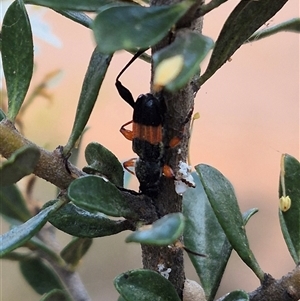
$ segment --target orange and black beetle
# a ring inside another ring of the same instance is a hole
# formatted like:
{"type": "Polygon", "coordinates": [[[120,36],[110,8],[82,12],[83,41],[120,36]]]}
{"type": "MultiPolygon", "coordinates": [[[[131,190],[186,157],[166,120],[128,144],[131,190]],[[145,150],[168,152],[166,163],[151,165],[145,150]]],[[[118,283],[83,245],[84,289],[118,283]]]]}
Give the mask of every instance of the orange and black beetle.
{"type": "MultiPolygon", "coordinates": [[[[164,164],[164,154],[166,146],[163,143],[163,138],[164,116],[166,111],[166,107],[164,101],[150,93],[142,94],[134,101],[132,94],[127,88],[123,86],[119,79],[124,72],[145,50],[142,50],[137,52],[117,76],[115,84],[120,95],[133,109],[133,119],[122,126],[120,130],[123,135],[128,139],[132,141],[132,150],[138,155],[139,159],[134,159],[124,162],[125,169],[133,173],[129,168],[135,165],[135,172],[140,184],[140,192],[150,197],[157,197],[160,178],[163,174],[167,177],[176,179],[170,166],[164,164]],[[124,127],[132,123],[132,130],[129,130],[124,127]]],[[[175,137],[168,143],[168,147],[174,147],[180,143],[180,137],[175,137]]],[[[182,125],[182,132],[185,124],[191,119],[192,109],[182,125]]]]}
{"type": "Polygon", "coordinates": [[[162,140],[163,136],[163,130],[165,106],[162,100],[149,93],[140,95],[135,102],[132,95],[127,88],[123,86],[119,79],[122,74],[143,51],[138,51],[119,74],[116,80],[116,86],[120,95],[133,109],[133,119],[122,126],[120,130],[123,135],[128,139],[132,141],[132,150],[140,157],[136,160],[132,159],[124,163],[124,167],[130,172],[132,172],[127,168],[135,164],[135,172],[140,184],[140,191],[145,194],[151,197],[156,197],[158,193],[158,186],[164,164],[163,165],[164,147],[162,140]],[[128,130],[124,127],[132,123],[132,130],[128,130]]]}

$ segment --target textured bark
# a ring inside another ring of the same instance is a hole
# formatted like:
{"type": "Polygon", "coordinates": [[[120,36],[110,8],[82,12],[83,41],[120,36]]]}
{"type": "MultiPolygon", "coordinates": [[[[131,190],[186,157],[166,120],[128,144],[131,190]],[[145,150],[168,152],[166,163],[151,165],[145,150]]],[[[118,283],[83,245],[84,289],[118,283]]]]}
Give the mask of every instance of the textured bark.
{"type": "Polygon", "coordinates": [[[293,271],[284,276],[278,280],[273,279],[270,275],[266,275],[264,281],[261,286],[254,291],[249,293],[249,297],[250,301],[270,301],[268,300],[277,301],[300,301],[300,265],[298,265],[293,271]]]}
{"type": "MultiPolygon", "coordinates": [[[[186,161],[188,149],[189,131],[190,122],[185,123],[188,116],[194,105],[194,89],[192,81],[183,88],[175,93],[170,93],[163,91],[154,95],[163,99],[166,105],[166,111],[164,123],[164,135],[163,140],[165,145],[169,145],[170,140],[174,137],[182,137],[180,144],[174,148],[167,148],[165,154],[165,164],[171,167],[176,174],[179,161],[186,161]],[[184,124],[184,132],[182,130],[184,124]]],[[[174,286],[179,296],[182,298],[182,294],[185,278],[183,258],[183,253],[182,249],[173,246],[167,247],[156,247],[143,245],[142,248],[143,268],[159,271],[158,270],[161,264],[165,270],[170,269],[169,280],[174,286]]],[[[175,192],[173,179],[162,177],[160,185],[160,191],[157,200],[155,200],[158,213],[160,217],[169,213],[182,211],[182,197],[175,192]]],[[[187,13],[185,17],[180,21],[176,31],[171,33],[152,49],[152,53],[169,45],[178,33],[186,28],[195,30],[195,28],[199,31],[202,27],[202,20],[193,21],[194,11],[190,10],[191,13],[187,13]]],[[[167,5],[179,2],[175,0],[153,0],[150,5],[167,5]]]]}
{"type": "Polygon", "coordinates": [[[36,145],[32,142],[26,139],[15,127],[12,122],[7,119],[5,119],[0,122],[0,153],[3,157],[8,158],[12,155],[12,153],[25,146],[34,146],[38,148],[40,152],[40,158],[35,168],[33,173],[37,176],[45,180],[50,182],[61,189],[66,189],[75,178],[83,175],[84,173],[75,167],[70,164],[69,165],[72,175],[66,170],[64,158],[63,157],[60,148],[55,149],[53,152],[48,151],[36,145]]]}

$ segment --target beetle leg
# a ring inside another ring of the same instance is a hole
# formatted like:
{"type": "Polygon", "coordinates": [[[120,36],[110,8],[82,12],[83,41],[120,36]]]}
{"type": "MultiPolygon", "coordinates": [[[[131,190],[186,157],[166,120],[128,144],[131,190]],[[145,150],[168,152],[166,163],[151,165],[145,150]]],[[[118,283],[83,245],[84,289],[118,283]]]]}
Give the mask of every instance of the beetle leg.
{"type": "MultiPolygon", "coordinates": [[[[172,138],[169,143],[169,147],[172,148],[176,147],[181,141],[182,137],[176,136],[172,138]]],[[[181,134],[180,136],[182,136],[181,134]]]]}
{"type": "Polygon", "coordinates": [[[180,142],[183,136],[184,130],[184,126],[190,121],[194,108],[192,108],[189,112],[187,116],[184,121],[183,121],[181,125],[181,129],[179,135],[172,138],[170,141],[168,146],[171,148],[173,148],[177,146],[180,142]]]}
{"type": "Polygon", "coordinates": [[[163,168],[163,175],[168,178],[173,179],[177,181],[180,181],[184,183],[188,186],[191,187],[195,187],[195,184],[189,181],[185,178],[185,174],[183,175],[175,175],[174,171],[173,170],[170,166],[166,165],[164,165],[163,168]]]}
{"type": "Polygon", "coordinates": [[[169,165],[164,165],[162,169],[163,175],[168,178],[172,178],[175,179],[175,175],[172,169],[169,165]]]}
{"type": "Polygon", "coordinates": [[[127,161],[123,162],[123,166],[125,170],[126,170],[130,173],[134,175],[136,174],[129,168],[134,167],[135,167],[135,163],[137,159],[136,158],[132,158],[127,161]]]}
{"type": "Polygon", "coordinates": [[[126,139],[130,140],[131,142],[133,139],[133,131],[126,129],[125,127],[133,122],[132,120],[128,122],[123,125],[122,126],[120,129],[120,131],[126,139]]]}

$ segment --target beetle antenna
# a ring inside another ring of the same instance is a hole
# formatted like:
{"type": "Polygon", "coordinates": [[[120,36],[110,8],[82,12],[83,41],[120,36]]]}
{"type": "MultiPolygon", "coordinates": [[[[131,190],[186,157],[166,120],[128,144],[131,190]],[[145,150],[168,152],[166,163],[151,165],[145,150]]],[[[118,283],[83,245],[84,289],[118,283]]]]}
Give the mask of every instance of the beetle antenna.
{"type": "Polygon", "coordinates": [[[120,72],[116,79],[118,82],[120,77],[132,63],[143,53],[149,48],[145,48],[147,49],[141,49],[134,54],[134,55],[131,59],[120,72]]]}
{"type": "Polygon", "coordinates": [[[120,96],[132,107],[134,108],[135,101],[131,93],[119,80],[120,77],[133,62],[143,53],[148,49],[142,49],[138,51],[137,51],[131,59],[120,72],[116,79],[116,81],[115,85],[118,91],[120,96]]]}

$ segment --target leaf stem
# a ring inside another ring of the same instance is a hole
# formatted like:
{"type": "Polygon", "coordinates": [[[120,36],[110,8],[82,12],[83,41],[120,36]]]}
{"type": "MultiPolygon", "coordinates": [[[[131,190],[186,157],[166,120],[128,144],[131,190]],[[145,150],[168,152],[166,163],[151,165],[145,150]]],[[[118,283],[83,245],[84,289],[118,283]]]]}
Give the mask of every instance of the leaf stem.
{"type": "Polygon", "coordinates": [[[267,29],[260,30],[251,35],[244,43],[244,44],[257,41],[259,40],[275,34],[282,31],[287,31],[299,33],[300,31],[300,18],[294,18],[292,19],[291,19],[271,27],[265,28],[267,29]]]}

